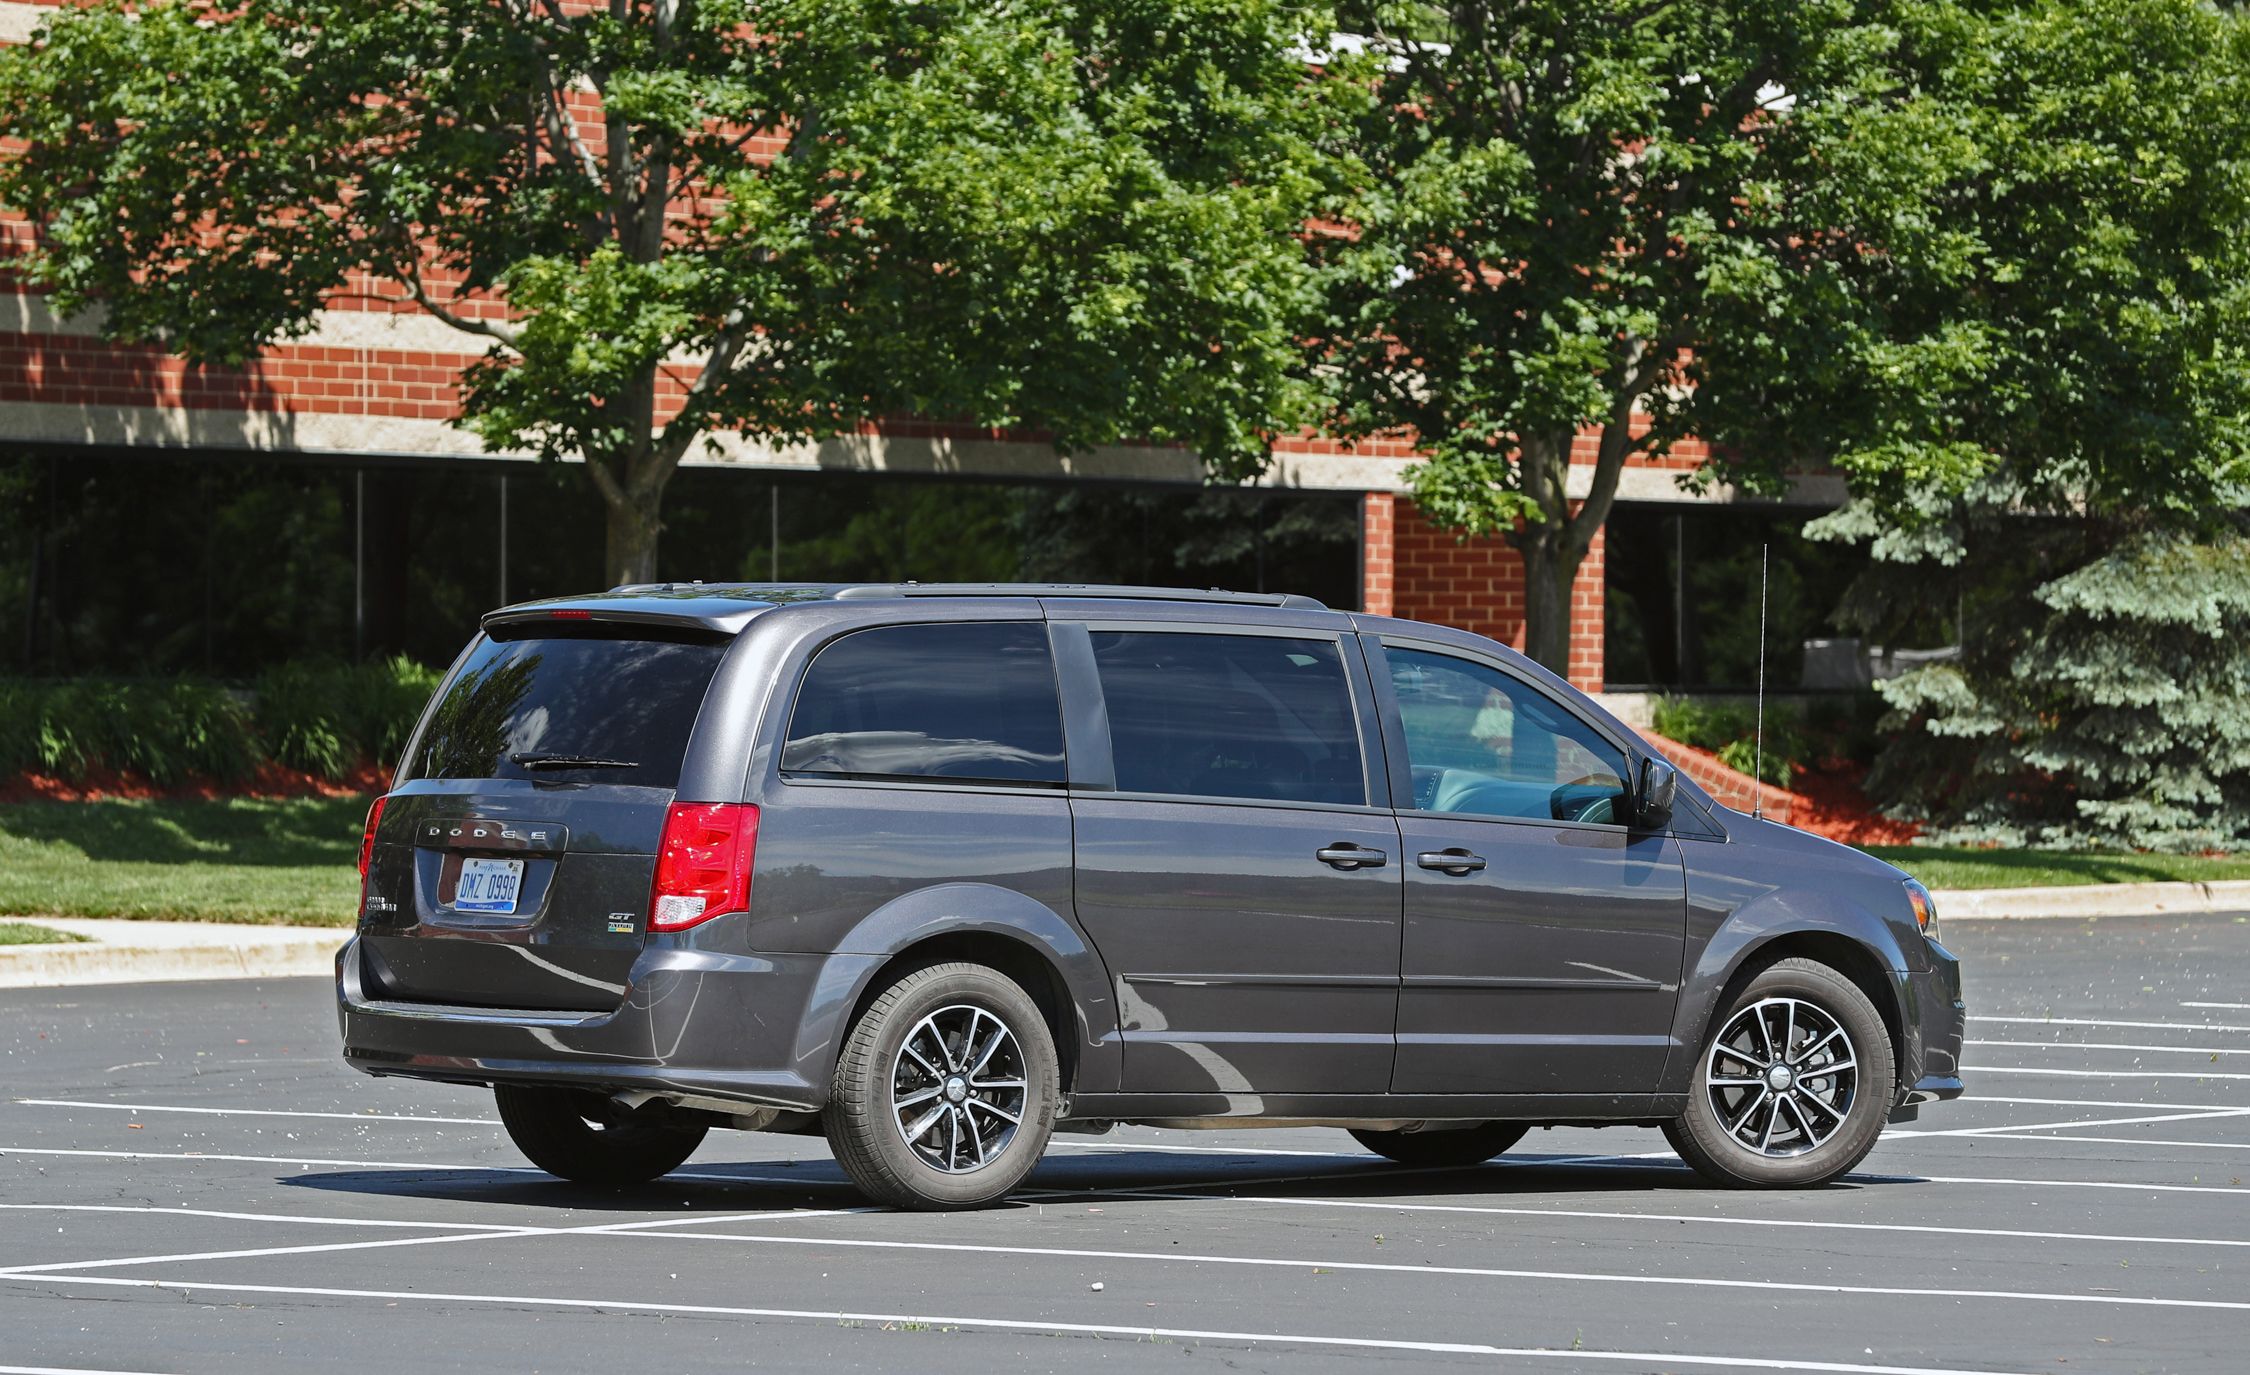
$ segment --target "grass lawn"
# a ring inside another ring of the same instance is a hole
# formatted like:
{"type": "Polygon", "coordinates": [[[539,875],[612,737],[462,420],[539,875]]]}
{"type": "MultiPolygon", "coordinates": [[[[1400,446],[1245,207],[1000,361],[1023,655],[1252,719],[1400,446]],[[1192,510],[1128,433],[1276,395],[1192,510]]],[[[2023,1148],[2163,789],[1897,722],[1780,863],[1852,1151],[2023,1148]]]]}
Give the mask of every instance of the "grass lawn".
{"type": "Polygon", "coordinates": [[[67,932],[23,922],[0,920],[0,946],[84,942],[87,938],[67,932]]]}
{"type": "Polygon", "coordinates": [[[358,846],[367,798],[317,799],[0,804],[0,913],[14,915],[143,918],[330,926],[351,925],[356,916],[358,846]]]}
{"type": "Polygon", "coordinates": [[[1979,889],[2158,881],[2209,881],[2250,878],[2250,855],[2210,857],[2113,852],[2068,852],[1921,846],[1866,847],[1868,852],[1903,868],[1932,889],[1979,889]]]}

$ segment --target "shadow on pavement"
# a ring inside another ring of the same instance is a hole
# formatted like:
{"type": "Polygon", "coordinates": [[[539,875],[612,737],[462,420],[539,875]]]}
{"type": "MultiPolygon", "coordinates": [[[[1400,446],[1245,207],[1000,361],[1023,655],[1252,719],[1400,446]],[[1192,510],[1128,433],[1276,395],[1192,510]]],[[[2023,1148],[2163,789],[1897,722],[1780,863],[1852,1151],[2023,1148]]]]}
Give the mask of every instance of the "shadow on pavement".
{"type": "MultiPolygon", "coordinates": [[[[1511,1156],[1498,1163],[1460,1169],[1405,1169],[1355,1157],[1202,1156],[1194,1158],[1121,1146],[1114,1151],[1045,1157],[1023,1186],[1027,1194],[1132,1202],[1167,1203],[1163,1195],[1185,1191],[1222,1200],[1233,1190],[1352,1201],[1419,1200],[1500,1200],[1529,1196],[1594,1195],[1615,1198],[1681,1193],[1725,1194],[1674,1160],[1588,1159],[1583,1156],[1511,1156]]],[[[644,1186],[612,1190],[574,1184],[527,1169],[360,1170],[289,1175],[277,1181],[291,1187],[375,1196],[557,1209],[670,1213],[687,1206],[744,1211],[853,1206],[861,1201],[832,1160],[694,1162],[677,1174],[644,1186]]],[[[1912,1176],[1854,1174],[1818,1192],[1838,1192],[1923,1182],[1912,1176]]]]}

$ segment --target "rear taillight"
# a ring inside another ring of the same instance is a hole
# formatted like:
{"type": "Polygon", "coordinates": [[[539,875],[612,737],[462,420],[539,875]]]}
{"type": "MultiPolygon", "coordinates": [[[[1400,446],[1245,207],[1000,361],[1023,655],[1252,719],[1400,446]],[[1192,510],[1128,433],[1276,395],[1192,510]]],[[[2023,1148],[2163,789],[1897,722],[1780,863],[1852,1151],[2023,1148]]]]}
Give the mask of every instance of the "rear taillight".
{"type": "Polygon", "coordinates": [[[758,807],[748,804],[676,803],[669,808],[657,858],[649,921],[651,931],[677,931],[728,913],[748,911],[758,823],[758,807]]]}
{"type": "Polygon", "coordinates": [[[387,800],[387,795],[377,797],[372,804],[366,818],[359,855],[359,872],[364,884],[369,871],[378,830],[387,800]]]}

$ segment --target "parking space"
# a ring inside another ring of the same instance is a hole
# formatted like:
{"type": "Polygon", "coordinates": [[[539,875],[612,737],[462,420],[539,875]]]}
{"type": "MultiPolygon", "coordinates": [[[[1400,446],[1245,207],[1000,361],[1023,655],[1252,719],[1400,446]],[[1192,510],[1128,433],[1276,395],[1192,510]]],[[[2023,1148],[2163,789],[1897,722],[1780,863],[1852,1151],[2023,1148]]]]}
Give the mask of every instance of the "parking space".
{"type": "Polygon", "coordinates": [[[1085,1365],[1307,1370],[1384,1360],[1531,1371],[2238,1371],[2250,1330],[2250,918],[1957,923],[1948,937],[1969,963],[1971,1099],[1894,1130],[1849,1181],[1812,1193],[1734,1194],[1701,1185],[1649,1130],[1537,1131],[1503,1161],[1471,1171],[1410,1171],[1379,1163],[1336,1131],[1157,1133],[1061,1138],[1011,1207],[968,1215],[910,1216],[864,1207],[816,1140],[720,1133],[673,1179],[623,1195],[563,1186],[523,1165],[479,1091],[354,1076],[337,1061],[327,989],[320,981],[91,988],[0,993],[8,1088],[0,1119],[0,1368],[251,1374],[346,1359],[402,1367],[618,1371],[731,1367],[952,1370],[1085,1365]]]}

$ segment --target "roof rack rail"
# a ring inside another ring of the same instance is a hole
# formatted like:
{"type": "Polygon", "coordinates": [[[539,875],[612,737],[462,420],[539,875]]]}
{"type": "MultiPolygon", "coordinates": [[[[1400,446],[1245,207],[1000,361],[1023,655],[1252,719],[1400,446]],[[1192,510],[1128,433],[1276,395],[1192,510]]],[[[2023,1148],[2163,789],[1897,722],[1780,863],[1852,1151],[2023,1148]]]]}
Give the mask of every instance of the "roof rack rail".
{"type": "Polygon", "coordinates": [[[851,585],[839,588],[833,595],[839,600],[883,599],[913,597],[1080,597],[1250,605],[1307,610],[1329,610],[1323,601],[1297,594],[1235,592],[1217,588],[1205,589],[1097,584],[1021,583],[903,583],[851,585]]]}

